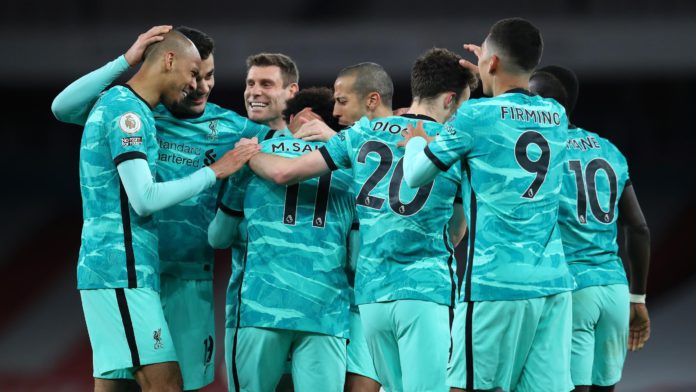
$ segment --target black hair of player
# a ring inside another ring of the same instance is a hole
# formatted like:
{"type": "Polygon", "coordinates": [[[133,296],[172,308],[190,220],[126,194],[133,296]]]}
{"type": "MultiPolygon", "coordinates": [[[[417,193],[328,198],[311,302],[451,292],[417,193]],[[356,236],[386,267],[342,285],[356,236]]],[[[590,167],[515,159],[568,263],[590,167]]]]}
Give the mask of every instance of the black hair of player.
{"type": "Polygon", "coordinates": [[[539,69],[534,72],[531,78],[541,87],[536,87],[546,91],[533,91],[544,97],[553,98],[563,105],[569,118],[576,105],[579,93],[579,82],[575,73],[571,69],[556,65],[550,65],[539,69]],[[563,102],[552,95],[559,95],[558,90],[562,90],[564,97],[563,102]]]}
{"type": "Polygon", "coordinates": [[[206,60],[210,55],[214,53],[215,44],[213,38],[199,30],[185,26],[178,26],[174,29],[184,34],[189,40],[191,40],[197,49],[202,60],[206,60]]]}
{"type": "Polygon", "coordinates": [[[531,73],[539,63],[543,52],[543,42],[541,34],[538,28],[530,22],[522,18],[508,18],[496,22],[491,28],[488,36],[486,40],[500,50],[523,72],[531,73]]]}
{"type": "Polygon", "coordinates": [[[341,128],[333,114],[334,103],[332,90],[325,87],[311,87],[302,89],[286,102],[286,108],[283,112],[283,117],[286,122],[289,122],[292,115],[295,115],[305,108],[310,107],[314,113],[320,116],[325,123],[332,129],[337,130],[341,128]]]}
{"type": "Polygon", "coordinates": [[[479,79],[469,70],[459,65],[460,56],[452,51],[441,48],[432,48],[419,57],[415,62],[412,68],[411,77],[411,83],[412,97],[415,99],[432,99],[445,92],[455,92],[457,101],[460,99],[460,95],[468,85],[472,91],[477,85],[479,79]]]}
{"type": "Polygon", "coordinates": [[[353,90],[360,99],[365,98],[369,94],[375,92],[379,94],[382,104],[387,107],[391,108],[394,90],[392,79],[383,67],[378,64],[370,62],[363,62],[345,68],[340,71],[337,78],[348,76],[354,76],[355,80],[352,87],[353,90]]]}

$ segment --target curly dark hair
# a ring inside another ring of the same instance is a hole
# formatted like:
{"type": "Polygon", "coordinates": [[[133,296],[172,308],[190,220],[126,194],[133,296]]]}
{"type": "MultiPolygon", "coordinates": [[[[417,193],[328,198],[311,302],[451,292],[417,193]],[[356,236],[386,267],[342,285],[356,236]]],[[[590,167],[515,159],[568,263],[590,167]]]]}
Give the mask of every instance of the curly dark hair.
{"type": "Polygon", "coordinates": [[[215,45],[214,41],[210,36],[199,30],[185,26],[178,26],[174,29],[180,32],[190,40],[191,40],[197,49],[199,53],[202,60],[206,60],[212,53],[213,55],[215,45]]]}
{"type": "Polygon", "coordinates": [[[492,44],[510,58],[514,65],[524,72],[531,72],[540,62],[543,50],[543,42],[541,34],[538,28],[530,22],[521,18],[508,18],[496,22],[491,28],[486,41],[492,44]]]}
{"type": "Polygon", "coordinates": [[[287,101],[286,108],[283,112],[283,117],[286,122],[289,122],[291,116],[296,114],[305,108],[310,107],[314,113],[318,114],[327,125],[332,129],[337,130],[341,128],[333,114],[333,108],[334,104],[333,97],[333,91],[325,87],[310,87],[299,91],[295,96],[287,101]]]}
{"type": "Polygon", "coordinates": [[[455,92],[458,100],[462,91],[468,86],[473,90],[478,85],[478,79],[471,71],[459,65],[460,56],[452,51],[441,48],[432,48],[417,59],[412,68],[411,79],[411,88],[413,98],[426,99],[430,99],[435,97],[444,92],[455,92]]]}

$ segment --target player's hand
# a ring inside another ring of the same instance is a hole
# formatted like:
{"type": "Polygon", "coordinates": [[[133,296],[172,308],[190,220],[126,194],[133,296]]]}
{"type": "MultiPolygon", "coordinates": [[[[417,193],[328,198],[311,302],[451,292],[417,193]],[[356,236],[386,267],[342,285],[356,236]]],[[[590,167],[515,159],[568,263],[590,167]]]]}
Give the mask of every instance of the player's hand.
{"type": "Polygon", "coordinates": [[[408,112],[409,108],[407,107],[402,107],[404,108],[399,108],[393,111],[393,115],[396,116],[400,116],[408,112]]]}
{"type": "Polygon", "coordinates": [[[314,119],[307,122],[294,134],[294,137],[307,141],[327,141],[333,137],[337,133],[322,121],[314,119]]]}
{"type": "Polygon", "coordinates": [[[311,107],[307,107],[291,117],[288,125],[288,129],[294,134],[298,132],[303,125],[312,120],[322,120],[320,116],[312,111],[311,107]]]}
{"type": "Polygon", "coordinates": [[[256,137],[254,137],[250,139],[246,138],[242,138],[237,142],[235,143],[235,147],[237,147],[245,145],[258,145],[258,138],[256,137]]]}
{"type": "Polygon", "coordinates": [[[417,121],[415,128],[409,123],[406,130],[402,130],[401,134],[405,139],[397,143],[397,147],[405,147],[410,140],[414,137],[418,136],[424,138],[429,144],[435,137],[428,136],[425,131],[423,127],[423,121],[417,121]]]}
{"type": "Polygon", "coordinates": [[[249,143],[247,144],[241,145],[230,151],[224,154],[222,158],[218,160],[209,166],[215,173],[217,179],[223,179],[228,177],[238,171],[243,166],[255,155],[260,151],[260,144],[253,144],[249,143]]]}
{"type": "Polygon", "coordinates": [[[163,35],[172,29],[172,25],[162,25],[153,27],[145,33],[140,34],[134,43],[127,51],[125,55],[126,60],[131,67],[143,61],[143,56],[145,51],[148,46],[164,39],[163,35]]]}
{"type": "Polygon", "coordinates": [[[639,303],[630,303],[630,310],[628,348],[631,351],[637,351],[643,348],[650,336],[650,318],[645,304],[639,303]]]}
{"type": "MultiPolygon", "coordinates": [[[[459,65],[469,70],[476,75],[480,74],[479,73],[479,69],[477,65],[470,62],[464,59],[459,59],[459,65]]],[[[464,49],[476,55],[477,59],[480,59],[482,51],[480,47],[476,45],[472,44],[463,44],[464,49]]]]}

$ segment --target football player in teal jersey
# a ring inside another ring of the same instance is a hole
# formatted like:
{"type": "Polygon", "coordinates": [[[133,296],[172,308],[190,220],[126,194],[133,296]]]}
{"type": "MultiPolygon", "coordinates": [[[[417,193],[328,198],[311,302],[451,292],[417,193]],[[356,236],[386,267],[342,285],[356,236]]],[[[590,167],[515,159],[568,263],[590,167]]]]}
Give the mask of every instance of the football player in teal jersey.
{"type": "MultiPolygon", "coordinates": [[[[213,250],[207,243],[206,233],[208,224],[214,215],[216,199],[221,185],[219,183],[189,200],[158,213],[159,255],[161,266],[161,299],[179,359],[186,390],[195,390],[212,382],[214,375],[215,339],[213,297],[213,250]]],[[[214,42],[209,36],[197,30],[180,26],[177,30],[193,41],[202,57],[196,88],[180,102],[165,102],[154,109],[159,150],[157,157],[157,181],[167,181],[193,172],[214,162],[233,146],[240,137],[265,136],[271,129],[207,101],[215,82],[214,55],[214,42]]],[[[128,68],[140,62],[148,44],[159,41],[162,33],[170,30],[170,26],[158,26],[141,35],[127,52],[116,60],[74,82],[56,97],[52,108],[56,117],[63,121],[82,124],[98,94],[128,68]]]]}
{"type": "Polygon", "coordinates": [[[162,102],[174,106],[196,89],[201,59],[195,45],[179,31],[170,31],[145,51],[143,66],[125,85],[113,87],[100,96],[86,119],[80,150],[80,180],[83,202],[84,223],[77,274],[85,318],[93,350],[95,390],[119,390],[129,383],[125,378],[134,378],[143,390],[182,390],[183,385],[176,352],[159,296],[160,276],[156,226],[152,213],[177,204],[215,185],[217,178],[224,178],[239,169],[258,149],[238,149],[228,153],[217,162],[180,179],[164,182],[154,182],[158,149],[152,108],[162,102]]]}
{"type": "MultiPolygon", "coordinates": [[[[290,354],[294,386],[296,391],[343,391],[346,366],[346,343],[349,327],[349,290],[346,272],[347,243],[354,219],[354,198],[350,190],[350,173],[342,172],[288,187],[276,185],[255,177],[249,172],[232,180],[209,231],[209,240],[214,247],[226,247],[234,237],[237,226],[244,215],[246,222],[246,250],[241,287],[238,288],[239,317],[233,333],[226,335],[232,348],[230,390],[274,391],[285,368],[286,360],[290,354]]],[[[288,121],[304,107],[310,107],[313,112],[331,122],[332,94],[328,89],[311,88],[301,91],[287,103],[286,116],[288,121]]],[[[265,151],[294,157],[314,150],[324,143],[304,142],[288,134],[279,133],[262,143],[265,151]]]]}
{"type": "MultiPolygon", "coordinates": [[[[365,62],[346,67],[340,71],[335,81],[333,97],[334,101],[333,114],[340,126],[348,127],[365,115],[369,119],[388,117],[392,115],[393,82],[387,72],[379,64],[365,62]]],[[[347,349],[347,359],[346,392],[379,392],[380,386],[374,364],[365,340],[359,311],[352,294],[350,339],[347,349]]],[[[331,132],[338,127],[314,119],[302,125],[301,130],[295,133],[296,137],[308,140],[331,132]]],[[[348,279],[352,284],[355,279],[348,279]]]]}
{"type": "MultiPolygon", "coordinates": [[[[559,221],[566,260],[577,284],[573,297],[573,327],[571,359],[571,373],[576,392],[613,391],[615,385],[620,379],[627,349],[633,351],[642,348],[649,337],[650,323],[645,301],[650,251],[649,230],[629,177],[626,159],[610,141],[584,129],[569,124],[566,148],[567,153],[560,204],[559,221]],[[624,226],[631,274],[630,296],[623,264],[618,253],[617,234],[617,222],[624,226]]],[[[571,70],[557,66],[549,66],[537,70],[530,79],[530,90],[542,96],[555,99],[564,106],[569,118],[574,108],[578,94],[578,80],[571,70]]]]}
{"type": "Polygon", "coordinates": [[[289,184],[329,173],[340,168],[352,168],[353,184],[360,223],[360,245],[355,284],[356,302],[359,306],[366,339],[380,380],[386,390],[445,390],[448,349],[450,345],[449,324],[449,307],[453,304],[456,288],[453,259],[453,247],[463,237],[465,226],[461,205],[457,204],[461,172],[456,166],[444,176],[417,190],[410,189],[403,183],[402,150],[396,146],[402,131],[418,120],[425,121],[429,134],[434,135],[443,129],[442,124],[470,94],[470,85],[476,81],[471,72],[458,65],[459,56],[444,49],[432,49],[415,62],[412,73],[413,102],[406,115],[371,119],[365,117],[333,138],[323,148],[294,159],[265,154],[248,165],[259,175],[280,184],[289,184]]]}
{"type": "Polygon", "coordinates": [[[529,77],[540,60],[543,46],[540,31],[524,18],[503,19],[493,25],[482,46],[464,45],[477,56],[484,94],[491,97],[466,101],[438,136],[428,144],[425,138],[413,137],[408,140],[404,162],[405,180],[413,187],[424,186],[453,165],[463,164],[467,176],[462,188],[469,229],[468,256],[453,327],[453,348],[448,378],[452,390],[568,391],[573,388],[570,376],[571,291],[575,284],[564,259],[558,220],[559,198],[565,161],[567,121],[563,107],[555,101],[541,98],[529,92],[529,77]]]}

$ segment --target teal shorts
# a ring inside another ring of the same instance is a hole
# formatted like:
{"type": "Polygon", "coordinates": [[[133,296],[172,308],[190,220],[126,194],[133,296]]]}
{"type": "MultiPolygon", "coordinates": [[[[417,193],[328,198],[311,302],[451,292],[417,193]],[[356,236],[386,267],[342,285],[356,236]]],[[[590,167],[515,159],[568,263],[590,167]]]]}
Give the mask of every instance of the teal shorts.
{"type": "Polygon", "coordinates": [[[152,364],[177,361],[177,356],[168,325],[163,314],[159,293],[149,288],[118,288],[116,289],[100,289],[80,290],[80,294],[87,328],[93,352],[93,376],[97,378],[116,379],[133,378],[133,373],[141,366],[152,364]]]}
{"type": "Polygon", "coordinates": [[[573,322],[571,368],[572,380],[575,385],[586,385],[609,386],[616,384],[621,378],[622,369],[626,357],[629,328],[630,304],[628,285],[623,284],[603,286],[595,286],[584,288],[573,293],[573,322]]]}
{"type": "Polygon", "coordinates": [[[165,318],[168,324],[179,361],[184,384],[184,390],[192,390],[199,389],[213,382],[215,370],[214,360],[216,347],[215,337],[213,297],[213,282],[209,280],[184,280],[164,274],[161,277],[161,288],[160,295],[165,318]]]}
{"type": "Polygon", "coordinates": [[[470,302],[457,304],[452,330],[453,348],[448,373],[449,386],[470,390],[493,390],[499,388],[505,391],[564,392],[574,389],[570,375],[570,356],[572,312],[570,291],[549,296],[523,300],[470,302]]]}
{"type": "Polygon", "coordinates": [[[378,378],[385,390],[390,392],[411,391],[449,391],[446,382],[448,357],[450,345],[449,307],[431,302],[416,300],[399,300],[390,302],[375,303],[359,305],[365,339],[374,362],[378,378]]]}
{"type": "Polygon", "coordinates": [[[287,357],[292,355],[291,370],[295,392],[313,392],[317,391],[342,392],[344,387],[346,370],[346,339],[315,333],[287,330],[251,327],[227,328],[226,333],[226,346],[231,347],[231,360],[227,361],[229,391],[273,392],[286,369],[287,357]]]}
{"type": "Polygon", "coordinates": [[[347,348],[347,372],[370,378],[379,382],[373,361],[368,348],[364,335],[360,313],[351,310],[349,314],[350,320],[350,339],[347,348]]]}

